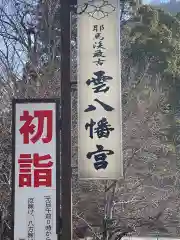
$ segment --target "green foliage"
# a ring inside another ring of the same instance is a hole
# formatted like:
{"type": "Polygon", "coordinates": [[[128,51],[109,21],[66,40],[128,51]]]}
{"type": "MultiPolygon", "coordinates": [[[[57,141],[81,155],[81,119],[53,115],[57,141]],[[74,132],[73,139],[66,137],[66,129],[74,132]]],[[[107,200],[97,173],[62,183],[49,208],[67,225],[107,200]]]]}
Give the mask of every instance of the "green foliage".
{"type": "Polygon", "coordinates": [[[179,62],[180,50],[179,35],[180,37],[180,23],[179,19],[171,15],[160,10],[155,9],[152,7],[145,5],[139,8],[139,13],[141,21],[135,25],[132,29],[131,34],[131,48],[132,46],[131,56],[135,62],[139,59],[148,59],[152,61],[152,70],[158,73],[162,73],[164,77],[166,74],[168,78],[170,74],[174,78],[179,78],[180,68],[179,62]]]}

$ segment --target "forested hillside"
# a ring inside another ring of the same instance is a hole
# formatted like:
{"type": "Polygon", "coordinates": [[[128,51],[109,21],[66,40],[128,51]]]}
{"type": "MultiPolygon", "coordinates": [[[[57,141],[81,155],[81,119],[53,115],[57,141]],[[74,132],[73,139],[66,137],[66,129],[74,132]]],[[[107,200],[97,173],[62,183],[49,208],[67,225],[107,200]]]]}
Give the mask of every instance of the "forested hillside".
{"type": "MultiPolygon", "coordinates": [[[[106,216],[106,222],[110,228],[109,237],[116,231],[115,235],[122,233],[131,233],[135,235],[159,235],[178,236],[180,232],[180,179],[180,159],[179,148],[180,140],[179,136],[180,128],[180,97],[179,93],[180,83],[180,14],[173,16],[169,13],[151,6],[136,4],[131,1],[121,1],[121,67],[123,122],[123,144],[124,178],[116,181],[89,181],[83,182],[79,180],[77,174],[78,149],[77,136],[77,87],[72,88],[72,138],[73,152],[72,157],[73,179],[73,204],[74,240],[81,236],[90,235],[97,239],[101,239],[103,228],[103,220],[106,216]]],[[[4,0],[0,8],[0,94],[0,210],[3,214],[4,239],[10,239],[12,206],[10,198],[11,190],[11,168],[12,164],[11,153],[11,97],[21,98],[23,97],[30,98],[36,97],[40,98],[60,97],[60,61],[61,53],[60,30],[60,3],[56,0],[47,0],[43,1],[33,0],[4,0]]],[[[77,62],[76,15],[72,14],[72,79],[77,80],[77,62]]]]}

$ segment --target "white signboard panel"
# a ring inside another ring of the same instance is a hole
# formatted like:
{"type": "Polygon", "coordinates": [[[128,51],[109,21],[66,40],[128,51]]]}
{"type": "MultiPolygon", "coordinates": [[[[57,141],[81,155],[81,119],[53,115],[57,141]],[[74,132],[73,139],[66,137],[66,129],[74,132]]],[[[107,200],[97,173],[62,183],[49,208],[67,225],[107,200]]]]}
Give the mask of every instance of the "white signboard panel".
{"type": "Polygon", "coordinates": [[[59,211],[59,203],[57,196],[60,194],[59,189],[59,156],[57,146],[59,142],[57,126],[58,104],[55,100],[29,100],[15,100],[13,104],[13,166],[14,174],[13,178],[14,194],[14,240],[57,240],[56,229],[57,219],[59,211]]]}
{"type": "Polygon", "coordinates": [[[121,82],[120,59],[120,15],[119,0],[99,1],[78,0],[78,12],[83,13],[78,16],[78,87],[79,97],[79,159],[78,166],[80,179],[117,179],[123,175],[122,152],[122,137],[121,114],[121,82]]]}

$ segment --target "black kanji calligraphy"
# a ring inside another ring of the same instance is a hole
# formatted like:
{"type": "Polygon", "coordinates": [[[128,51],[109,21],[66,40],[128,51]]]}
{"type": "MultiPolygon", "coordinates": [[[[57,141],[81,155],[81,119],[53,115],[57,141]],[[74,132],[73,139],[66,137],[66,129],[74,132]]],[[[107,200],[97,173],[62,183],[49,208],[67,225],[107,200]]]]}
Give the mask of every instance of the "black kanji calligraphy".
{"type": "Polygon", "coordinates": [[[93,46],[94,50],[95,48],[100,49],[105,49],[104,45],[103,45],[102,41],[98,41],[100,42],[94,42],[93,46]]]}
{"type": "Polygon", "coordinates": [[[46,206],[45,210],[48,214],[52,211],[51,208],[47,207],[46,206]]]}
{"type": "Polygon", "coordinates": [[[90,121],[90,123],[86,123],[85,128],[87,131],[89,127],[89,137],[93,139],[94,132],[95,133],[96,133],[98,138],[108,138],[110,134],[110,132],[114,130],[108,122],[106,118],[104,117],[99,121],[97,123],[97,127],[95,127],[96,123],[92,118],[90,121]]]}
{"type": "Polygon", "coordinates": [[[96,66],[102,66],[105,61],[106,60],[104,60],[100,58],[99,58],[95,61],[92,62],[96,64],[96,66]]]}
{"type": "Polygon", "coordinates": [[[110,126],[112,125],[110,125],[105,117],[104,117],[97,123],[97,127],[95,129],[95,133],[97,133],[98,138],[104,138],[102,137],[108,138],[110,133],[110,132],[114,130],[115,129],[110,126]]]}
{"type": "Polygon", "coordinates": [[[100,49],[105,49],[103,45],[102,41],[98,41],[100,42],[94,42],[93,46],[94,50],[95,48],[100,49]]]}
{"type": "Polygon", "coordinates": [[[52,229],[51,225],[48,225],[44,228],[48,231],[51,231],[52,229]]]}
{"type": "Polygon", "coordinates": [[[101,49],[97,49],[93,54],[93,58],[98,57],[106,58],[105,57],[105,55],[104,55],[102,50],[101,49]]]}
{"type": "Polygon", "coordinates": [[[93,100],[97,102],[107,111],[113,111],[114,109],[114,108],[104,103],[96,98],[96,99],[93,100]]]}
{"type": "Polygon", "coordinates": [[[104,71],[100,71],[102,70],[92,73],[96,76],[95,77],[91,77],[93,78],[87,80],[86,83],[88,86],[92,84],[95,86],[92,88],[94,91],[94,93],[104,92],[104,93],[108,91],[109,90],[109,86],[107,86],[107,84],[108,80],[112,80],[113,78],[110,76],[106,76],[104,71]]]}
{"type": "Polygon", "coordinates": [[[34,198],[28,198],[28,214],[33,215],[34,211],[34,198]]]}
{"type": "MultiPolygon", "coordinates": [[[[104,103],[104,102],[101,101],[96,98],[96,99],[93,100],[95,101],[101,105],[104,109],[105,110],[109,112],[114,110],[114,108],[109,105],[104,103]]],[[[88,112],[96,110],[96,107],[93,105],[91,104],[87,106],[89,107],[85,109],[84,112],[88,112]]]]}
{"type": "Polygon", "coordinates": [[[92,138],[93,138],[93,128],[95,125],[97,123],[92,120],[94,119],[91,119],[90,123],[86,123],[85,127],[86,131],[89,127],[90,131],[89,132],[89,137],[92,138]]]}
{"type": "Polygon", "coordinates": [[[105,48],[104,49],[102,41],[98,41],[100,42],[95,42],[93,45],[94,50],[95,48],[95,52],[93,54],[93,58],[99,58],[92,62],[94,63],[98,66],[102,66],[105,60],[103,59],[107,56],[105,56],[103,51],[105,48]]]}
{"type": "Polygon", "coordinates": [[[84,110],[84,112],[88,112],[96,110],[96,107],[91,104],[92,105],[88,105],[88,108],[84,110]]]}
{"type": "Polygon", "coordinates": [[[93,25],[93,31],[99,32],[100,30],[100,32],[104,30],[104,25],[93,25]]]}
{"type": "Polygon", "coordinates": [[[86,156],[87,156],[88,159],[91,159],[94,154],[94,159],[95,161],[94,166],[96,170],[102,169],[106,169],[108,164],[107,157],[107,155],[111,155],[115,153],[111,150],[105,150],[103,146],[101,145],[96,145],[97,149],[97,151],[89,152],[88,152],[86,156]]]}
{"type": "Polygon", "coordinates": [[[46,219],[51,219],[51,215],[52,214],[48,213],[45,215],[46,219]]]}
{"type": "Polygon", "coordinates": [[[96,33],[94,37],[96,37],[94,38],[102,41],[104,40],[104,37],[101,36],[101,33],[96,33]]]}

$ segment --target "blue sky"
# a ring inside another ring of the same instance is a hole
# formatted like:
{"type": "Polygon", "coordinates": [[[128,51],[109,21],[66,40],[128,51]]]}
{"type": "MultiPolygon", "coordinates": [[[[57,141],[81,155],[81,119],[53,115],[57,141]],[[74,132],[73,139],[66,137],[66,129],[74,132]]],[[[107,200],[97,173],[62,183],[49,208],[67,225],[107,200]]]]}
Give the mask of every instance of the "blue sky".
{"type": "Polygon", "coordinates": [[[149,0],[144,0],[143,3],[145,4],[147,4],[151,1],[149,0]]]}
{"type": "MultiPolygon", "coordinates": [[[[149,4],[152,0],[142,0],[144,4],[149,4]]],[[[154,0],[158,2],[156,3],[163,2],[169,2],[169,0],[154,0]]],[[[153,1],[153,2],[154,2],[155,1],[153,1]]]]}

